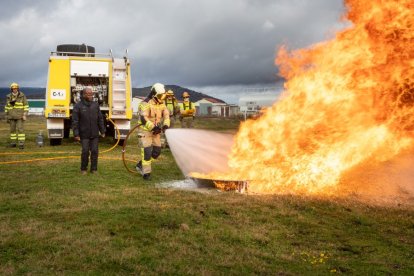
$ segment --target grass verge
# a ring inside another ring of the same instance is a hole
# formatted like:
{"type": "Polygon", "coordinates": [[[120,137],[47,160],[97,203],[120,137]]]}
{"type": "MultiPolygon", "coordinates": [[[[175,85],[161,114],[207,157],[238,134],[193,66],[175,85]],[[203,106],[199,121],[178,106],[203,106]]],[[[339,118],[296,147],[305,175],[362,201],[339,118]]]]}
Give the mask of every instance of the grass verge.
{"type": "MultiPolygon", "coordinates": [[[[137,175],[128,173],[120,160],[121,151],[119,147],[99,160],[99,174],[82,176],[79,172],[80,158],[0,165],[0,274],[182,274],[205,275],[228,274],[280,274],[284,275],[341,273],[358,275],[385,274],[414,275],[414,211],[403,206],[387,207],[372,206],[349,200],[331,201],[291,196],[249,196],[233,193],[203,193],[157,188],[156,183],[184,179],[169,151],[164,149],[161,159],[154,165],[153,181],[145,182],[137,175]]],[[[34,152],[27,155],[16,155],[21,150],[4,148],[0,161],[22,160],[63,155],[51,152],[62,151],[79,156],[80,146],[67,139],[61,146],[36,148],[35,137],[39,129],[45,129],[45,119],[31,117],[26,125],[28,139],[24,152],[34,152]]],[[[218,126],[214,119],[198,119],[197,125],[209,129],[235,129],[239,123],[229,120],[226,127],[218,126]]],[[[8,134],[7,124],[2,120],[0,138],[6,142],[8,134]]],[[[132,139],[127,156],[132,159],[137,157],[134,147],[135,143],[132,139]]],[[[108,137],[100,145],[101,151],[111,146],[112,140],[108,137]]]]}

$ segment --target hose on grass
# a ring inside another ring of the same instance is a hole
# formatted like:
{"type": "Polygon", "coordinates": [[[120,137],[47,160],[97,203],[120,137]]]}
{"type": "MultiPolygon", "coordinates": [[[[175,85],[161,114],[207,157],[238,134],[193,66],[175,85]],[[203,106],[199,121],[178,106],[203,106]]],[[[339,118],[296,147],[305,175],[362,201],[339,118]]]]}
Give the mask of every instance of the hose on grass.
{"type": "MultiPolygon", "coordinates": [[[[80,156],[58,156],[56,157],[39,158],[31,159],[20,160],[8,161],[2,161],[1,160],[0,165],[5,164],[13,164],[43,161],[57,160],[68,159],[77,158],[80,156]]],[[[1,152],[0,155],[6,155],[4,156],[13,155],[24,155],[45,154],[73,154],[77,152],[71,152],[57,151],[55,152],[17,152],[19,153],[13,152],[1,152]]],[[[101,152],[103,155],[103,153],[107,153],[111,151],[119,144],[120,138],[121,138],[119,129],[117,125],[107,115],[107,119],[113,124],[115,129],[116,129],[117,134],[117,138],[118,137],[116,142],[112,147],[101,152]]],[[[122,159],[125,164],[125,161],[135,162],[136,161],[125,159],[123,155],[122,159]]],[[[104,159],[108,158],[102,157],[100,158],[104,159]]],[[[121,160],[119,158],[115,160],[121,160]]]]}
{"type": "MultiPolygon", "coordinates": [[[[125,139],[123,144],[122,153],[122,159],[124,166],[128,172],[135,174],[136,174],[139,172],[132,170],[127,166],[126,161],[131,161],[126,159],[125,160],[125,156],[126,150],[127,142],[130,136],[141,124],[137,124],[132,130],[130,130],[125,139]]],[[[138,161],[133,161],[136,162],[138,161]]]]}

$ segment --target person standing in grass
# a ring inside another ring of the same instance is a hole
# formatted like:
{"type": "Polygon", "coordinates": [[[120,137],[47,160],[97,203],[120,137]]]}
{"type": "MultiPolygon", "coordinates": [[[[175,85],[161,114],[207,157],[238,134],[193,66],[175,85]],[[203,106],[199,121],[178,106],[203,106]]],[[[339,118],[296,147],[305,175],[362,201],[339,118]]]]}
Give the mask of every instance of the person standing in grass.
{"type": "Polygon", "coordinates": [[[168,90],[166,93],[165,104],[169,112],[170,120],[170,128],[174,128],[175,123],[177,114],[180,113],[180,109],[178,105],[177,99],[175,98],[174,93],[172,90],[168,90]]]}
{"type": "Polygon", "coordinates": [[[183,97],[183,101],[180,105],[180,115],[181,127],[184,128],[192,128],[196,110],[194,105],[195,104],[190,101],[190,96],[188,92],[183,92],[182,97],[183,97]]]}
{"type": "Polygon", "coordinates": [[[10,147],[16,147],[16,142],[17,140],[20,149],[24,149],[25,138],[24,127],[24,121],[26,121],[27,115],[29,108],[28,102],[25,95],[19,90],[19,85],[16,83],[12,83],[10,86],[11,93],[7,95],[5,110],[7,122],[10,124],[10,147]]]}
{"type": "Polygon", "coordinates": [[[82,92],[82,99],[74,106],[72,116],[72,125],[74,137],[75,140],[80,142],[82,146],[81,161],[81,173],[86,175],[89,161],[89,155],[91,160],[90,172],[94,174],[97,170],[98,158],[98,148],[99,136],[105,137],[106,129],[103,116],[100,110],[99,104],[95,101],[93,101],[93,92],[91,87],[85,87],[82,92]]]}
{"type": "Polygon", "coordinates": [[[146,99],[139,104],[138,111],[140,128],[139,133],[139,140],[141,151],[141,159],[136,166],[136,170],[142,174],[144,180],[151,180],[152,165],[152,161],[157,159],[161,153],[161,140],[160,138],[161,132],[165,132],[170,126],[170,119],[169,112],[164,102],[165,96],[165,86],[160,83],[155,83],[152,87],[150,92],[146,99]]]}

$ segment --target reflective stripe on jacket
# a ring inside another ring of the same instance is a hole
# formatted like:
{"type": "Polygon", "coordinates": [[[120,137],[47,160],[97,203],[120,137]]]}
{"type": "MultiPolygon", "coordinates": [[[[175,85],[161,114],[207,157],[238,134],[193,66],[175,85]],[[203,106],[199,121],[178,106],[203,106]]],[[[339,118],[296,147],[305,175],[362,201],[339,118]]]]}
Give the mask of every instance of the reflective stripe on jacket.
{"type": "Polygon", "coordinates": [[[180,116],[183,117],[194,117],[195,115],[196,110],[195,109],[194,103],[190,102],[192,101],[185,102],[180,103],[180,116]]]}
{"type": "Polygon", "coordinates": [[[155,100],[151,99],[147,101],[145,100],[141,102],[138,108],[138,113],[140,120],[141,125],[140,128],[147,131],[151,131],[155,126],[155,125],[159,125],[161,127],[164,125],[170,126],[169,112],[167,108],[164,103],[157,103],[155,100]]]}
{"type": "Polygon", "coordinates": [[[13,93],[8,94],[7,97],[5,109],[6,114],[8,115],[10,119],[22,119],[23,115],[28,113],[29,109],[28,101],[27,101],[26,97],[23,93],[19,91],[16,95],[13,95],[13,93]]]}
{"type": "Polygon", "coordinates": [[[166,98],[165,100],[165,104],[170,114],[170,116],[175,116],[177,112],[178,105],[176,99],[174,98],[166,98]]]}

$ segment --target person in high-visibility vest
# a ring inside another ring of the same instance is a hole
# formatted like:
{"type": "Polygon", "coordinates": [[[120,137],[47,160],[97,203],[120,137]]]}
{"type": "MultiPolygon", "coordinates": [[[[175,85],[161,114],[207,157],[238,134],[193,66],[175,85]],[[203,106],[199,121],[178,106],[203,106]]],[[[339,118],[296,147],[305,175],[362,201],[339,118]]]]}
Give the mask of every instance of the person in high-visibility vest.
{"type": "Polygon", "coordinates": [[[16,83],[12,83],[10,86],[11,93],[7,95],[6,105],[5,107],[6,119],[10,126],[10,147],[16,147],[16,142],[17,140],[20,149],[24,149],[25,140],[24,125],[24,121],[26,121],[29,108],[28,102],[26,96],[19,89],[19,85],[16,83]]]}
{"type": "Polygon", "coordinates": [[[152,161],[158,158],[161,153],[161,139],[160,141],[161,132],[165,132],[170,126],[170,119],[169,112],[164,103],[165,96],[165,88],[163,84],[157,83],[152,86],[152,87],[150,92],[146,99],[139,104],[138,111],[140,128],[139,131],[139,141],[141,148],[141,159],[136,166],[137,171],[141,173],[144,180],[150,180],[152,170],[151,165],[152,161]]]}
{"type": "Polygon", "coordinates": [[[176,119],[176,115],[179,114],[180,110],[180,108],[172,90],[168,90],[166,93],[166,97],[164,102],[169,112],[170,118],[170,128],[173,128],[175,124],[176,119]]]}
{"type": "Polygon", "coordinates": [[[188,92],[183,92],[182,97],[183,97],[183,101],[180,105],[180,115],[181,127],[184,128],[192,128],[193,126],[193,122],[195,115],[196,110],[194,105],[195,104],[190,101],[190,96],[188,92]]]}

